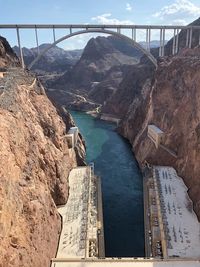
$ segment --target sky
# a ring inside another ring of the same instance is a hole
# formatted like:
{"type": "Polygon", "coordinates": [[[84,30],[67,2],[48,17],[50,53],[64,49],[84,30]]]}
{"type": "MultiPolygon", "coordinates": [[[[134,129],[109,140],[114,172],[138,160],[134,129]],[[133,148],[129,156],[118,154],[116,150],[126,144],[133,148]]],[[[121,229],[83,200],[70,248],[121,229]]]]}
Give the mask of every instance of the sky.
{"type": "MultiPolygon", "coordinates": [[[[0,9],[1,13],[0,20],[0,24],[52,24],[149,24],[172,25],[186,25],[199,17],[200,17],[200,0],[113,0],[34,0],[30,1],[26,0],[0,0],[0,9]]],[[[96,34],[82,34],[67,40],[58,45],[68,50],[82,48],[84,47],[89,39],[96,36],[96,34]]],[[[34,30],[21,30],[20,32],[22,45],[30,48],[36,46],[34,30]]],[[[51,31],[47,30],[39,30],[38,35],[39,43],[53,43],[53,35],[51,31]]],[[[0,34],[8,39],[12,46],[17,44],[16,31],[14,30],[4,30],[0,29],[0,34]]],[[[56,38],[58,38],[68,34],[67,30],[56,30],[56,38]]],[[[138,41],[142,41],[145,37],[145,33],[142,31],[137,34],[138,41]]],[[[157,39],[159,34],[158,32],[154,32],[152,38],[153,39],[157,39]]],[[[170,38],[171,31],[166,38],[170,38]]],[[[129,35],[129,31],[123,33],[129,35]]]]}

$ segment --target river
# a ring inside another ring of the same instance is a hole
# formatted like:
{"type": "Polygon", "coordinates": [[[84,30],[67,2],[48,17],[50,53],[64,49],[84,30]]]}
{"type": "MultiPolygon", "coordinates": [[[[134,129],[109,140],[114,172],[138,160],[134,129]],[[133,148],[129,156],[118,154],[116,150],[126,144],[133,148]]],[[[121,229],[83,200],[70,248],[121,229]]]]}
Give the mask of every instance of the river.
{"type": "Polygon", "coordinates": [[[128,142],[120,136],[114,131],[115,125],[95,118],[82,112],[70,111],[86,142],[87,152],[87,162],[94,162],[95,166],[95,173],[101,176],[102,184],[103,206],[105,245],[105,249],[106,257],[133,257],[144,256],[144,229],[143,206],[142,176],[128,142]]]}

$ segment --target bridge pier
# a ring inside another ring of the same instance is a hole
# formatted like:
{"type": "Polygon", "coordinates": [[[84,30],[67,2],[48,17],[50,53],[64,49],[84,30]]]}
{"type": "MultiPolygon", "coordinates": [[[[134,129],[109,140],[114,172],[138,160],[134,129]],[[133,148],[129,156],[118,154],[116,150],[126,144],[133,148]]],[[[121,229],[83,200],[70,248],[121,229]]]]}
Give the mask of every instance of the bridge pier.
{"type": "Polygon", "coordinates": [[[20,49],[20,59],[21,65],[23,69],[25,68],[23,56],[23,53],[20,41],[20,36],[19,29],[20,28],[16,27],[17,36],[19,51],[20,49]]]}
{"type": "MultiPolygon", "coordinates": [[[[173,43],[172,50],[172,55],[174,55],[178,53],[179,47],[179,29],[174,29],[173,43]]],[[[187,43],[188,36],[187,34],[186,41],[187,43]]]]}
{"type": "Polygon", "coordinates": [[[163,29],[163,36],[162,43],[163,41],[162,48],[162,56],[164,56],[165,44],[165,29],[163,29]]]}
{"type": "Polygon", "coordinates": [[[135,28],[133,29],[132,27],[132,40],[136,41],[136,29],[135,28]]]}
{"type": "Polygon", "coordinates": [[[160,57],[164,56],[164,52],[165,40],[165,29],[160,29],[160,40],[159,55],[160,57]]]}
{"type": "Polygon", "coordinates": [[[176,55],[178,53],[179,47],[178,48],[179,44],[179,29],[177,29],[176,40],[175,51],[176,55]]]}
{"type": "Polygon", "coordinates": [[[150,47],[151,37],[151,29],[147,28],[149,29],[146,29],[146,50],[149,51],[150,51],[150,47]]]}
{"type": "Polygon", "coordinates": [[[173,38],[172,51],[172,55],[176,54],[175,53],[175,46],[176,38],[175,37],[176,33],[176,29],[174,29],[173,38]]]}
{"type": "Polygon", "coordinates": [[[160,40],[159,55],[160,57],[164,56],[164,52],[165,40],[165,29],[160,29],[160,40]]]}
{"type": "Polygon", "coordinates": [[[160,42],[159,53],[159,57],[161,57],[162,41],[162,29],[160,29],[160,42]]]}
{"type": "Polygon", "coordinates": [[[53,37],[54,43],[56,41],[55,28],[54,26],[53,28],[53,37]]]}
{"type": "Polygon", "coordinates": [[[189,48],[193,47],[192,46],[192,36],[193,30],[194,29],[190,28],[189,33],[189,48]]]}
{"type": "Polygon", "coordinates": [[[39,46],[38,37],[37,28],[35,26],[35,34],[36,40],[37,50],[38,56],[39,54],[40,50],[39,52],[39,46]]]}
{"type": "Polygon", "coordinates": [[[200,30],[199,32],[199,46],[200,44],[200,30]]]}
{"type": "Polygon", "coordinates": [[[187,29],[186,32],[186,47],[189,47],[189,29],[187,29]]]}

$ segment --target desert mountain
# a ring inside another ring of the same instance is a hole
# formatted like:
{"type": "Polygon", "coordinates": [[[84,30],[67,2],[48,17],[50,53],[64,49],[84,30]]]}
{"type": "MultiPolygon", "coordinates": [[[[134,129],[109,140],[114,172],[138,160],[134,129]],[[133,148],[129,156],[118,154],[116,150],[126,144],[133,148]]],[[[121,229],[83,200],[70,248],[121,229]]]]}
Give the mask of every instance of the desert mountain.
{"type": "MultiPolygon", "coordinates": [[[[61,48],[57,46],[55,46],[46,52],[42,58],[33,66],[33,70],[39,74],[45,74],[49,72],[52,74],[52,72],[59,73],[61,73],[71,68],[79,59],[81,55],[82,51],[83,50],[74,50],[68,51],[61,48]]],[[[25,47],[22,48],[25,63],[27,66],[36,58],[38,54],[38,50],[37,47],[31,48],[29,49],[25,47]]],[[[45,49],[51,45],[52,44],[43,44],[39,46],[39,52],[41,52],[45,49]]],[[[15,46],[16,47],[13,47],[14,52],[19,56],[19,47],[15,46]]]]}
{"type": "MultiPolygon", "coordinates": [[[[53,98],[60,90],[65,91],[65,92],[82,96],[86,99],[86,102],[91,101],[95,103],[102,104],[115,92],[123,77],[129,68],[129,67],[138,63],[141,56],[141,53],[137,51],[134,47],[118,38],[110,36],[111,37],[99,37],[90,39],[84,50],[80,59],[75,65],[75,66],[50,84],[49,87],[55,89],[53,98]]],[[[80,106],[79,106],[80,102],[75,100],[74,106],[78,105],[80,109],[82,109],[83,101],[80,106]]],[[[67,103],[67,96],[66,98],[66,105],[67,103]]]]}

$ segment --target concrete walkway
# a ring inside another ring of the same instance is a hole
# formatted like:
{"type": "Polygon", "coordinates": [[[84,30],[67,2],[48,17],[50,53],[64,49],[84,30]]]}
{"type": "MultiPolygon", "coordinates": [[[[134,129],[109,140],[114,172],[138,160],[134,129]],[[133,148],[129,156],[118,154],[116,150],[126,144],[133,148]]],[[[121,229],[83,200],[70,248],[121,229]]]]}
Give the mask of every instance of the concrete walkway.
{"type": "Polygon", "coordinates": [[[83,261],[73,261],[72,259],[68,261],[56,262],[52,262],[52,267],[113,267],[164,267],[200,267],[200,261],[198,260],[172,260],[162,261],[146,260],[138,258],[137,260],[123,259],[122,260],[116,259],[109,259],[103,260],[87,261],[81,260],[83,261]]]}

